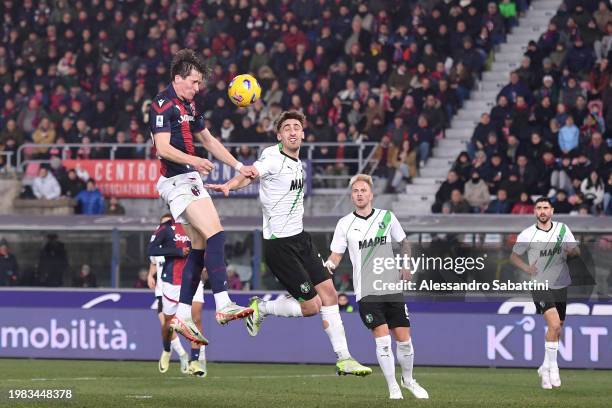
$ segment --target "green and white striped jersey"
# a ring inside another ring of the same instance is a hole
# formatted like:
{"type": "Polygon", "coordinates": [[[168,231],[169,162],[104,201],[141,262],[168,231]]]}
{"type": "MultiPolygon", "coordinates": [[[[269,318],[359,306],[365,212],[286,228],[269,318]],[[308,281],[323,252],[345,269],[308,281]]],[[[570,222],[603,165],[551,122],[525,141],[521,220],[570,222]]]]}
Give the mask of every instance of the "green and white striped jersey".
{"type": "Polygon", "coordinates": [[[254,164],[258,171],[260,179],[259,194],[259,199],[262,205],[263,217],[263,239],[273,239],[293,236],[302,232],[304,207],[303,203],[305,176],[301,160],[290,157],[283,152],[280,143],[263,150],[261,156],[254,164]]]}
{"type": "MultiPolygon", "coordinates": [[[[338,221],[330,247],[331,252],[343,254],[348,246],[350,259],[353,267],[353,285],[357,300],[361,299],[362,267],[372,264],[374,258],[378,256],[393,256],[385,252],[379,254],[378,249],[393,242],[402,242],[406,235],[398,220],[391,211],[374,208],[368,217],[363,217],[354,212],[345,216],[338,221]]],[[[368,266],[367,270],[372,269],[368,266]]]]}
{"type": "Polygon", "coordinates": [[[560,289],[569,286],[571,282],[568,265],[566,261],[567,253],[578,245],[571,231],[564,223],[558,222],[552,222],[551,228],[547,231],[539,228],[535,224],[525,229],[518,235],[517,240],[513,248],[513,252],[519,255],[523,255],[526,251],[529,265],[536,265],[537,272],[534,278],[538,283],[544,283],[548,280],[548,285],[550,289],[560,289]]]}

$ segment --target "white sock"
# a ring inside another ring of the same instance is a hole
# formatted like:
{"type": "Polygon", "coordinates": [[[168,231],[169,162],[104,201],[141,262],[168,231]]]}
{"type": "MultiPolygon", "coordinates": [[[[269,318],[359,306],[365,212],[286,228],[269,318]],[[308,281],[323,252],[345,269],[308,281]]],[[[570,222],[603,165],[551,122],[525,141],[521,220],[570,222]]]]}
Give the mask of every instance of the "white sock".
{"type": "Polygon", "coordinates": [[[395,375],[395,362],[391,344],[391,339],[390,335],[375,338],[377,359],[388,385],[389,390],[397,388],[398,384],[395,375]]]}
{"type": "Polygon", "coordinates": [[[206,356],[205,351],[206,347],[205,345],[201,345],[200,350],[199,359],[197,360],[202,361],[206,361],[206,356]]]}
{"type": "Polygon", "coordinates": [[[272,301],[267,301],[261,302],[259,306],[259,310],[265,315],[270,315],[284,317],[301,317],[303,316],[299,302],[292,297],[282,296],[272,301]]]}
{"type": "Polygon", "coordinates": [[[325,330],[330,340],[333,349],[336,354],[338,360],[346,359],[351,357],[348,348],[343,323],[340,316],[338,304],[331,306],[322,306],[320,310],[321,317],[323,321],[328,323],[327,327],[325,330]]]}
{"type": "Polygon", "coordinates": [[[215,304],[216,308],[217,311],[221,309],[228,304],[231,303],[231,299],[230,299],[228,294],[226,290],[222,292],[214,293],[215,304]]]}
{"type": "Polygon", "coordinates": [[[557,361],[558,341],[554,342],[549,341],[545,341],[545,356],[543,364],[544,367],[557,367],[557,361]]]}
{"type": "Polygon", "coordinates": [[[173,350],[180,356],[184,355],[186,353],[178,336],[171,340],[171,349],[173,350]]]}
{"type": "Polygon", "coordinates": [[[414,359],[414,351],[411,339],[406,340],[408,341],[402,342],[396,342],[397,346],[396,350],[397,354],[397,359],[399,362],[402,369],[402,376],[404,380],[408,382],[412,380],[412,376],[414,359]]]}
{"type": "Polygon", "coordinates": [[[186,304],[182,303],[179,303],[176,314],[176,316],[180,319],[184,321],[186,320],[191,321],[192,319],[192,309],[191,305],[186,304]]]}

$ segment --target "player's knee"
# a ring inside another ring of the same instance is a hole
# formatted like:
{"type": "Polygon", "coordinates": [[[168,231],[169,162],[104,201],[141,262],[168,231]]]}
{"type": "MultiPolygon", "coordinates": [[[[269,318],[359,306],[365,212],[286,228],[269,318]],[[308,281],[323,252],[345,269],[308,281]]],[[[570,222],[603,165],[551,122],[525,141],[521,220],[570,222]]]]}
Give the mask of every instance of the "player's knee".
{"type": "Polygon", "coordinates": [[[562,326],[560,322],[551,322],[548,326],[549,330],[556,336],[559,336],[561,333],[561,328],[562,326]]]}
{"type": "MultiPolygon", "coordinates": [[[[337,297],[337,293],[334,287],[332,282],[331,284],[324,284],[317,288],[317,292],[320,298],[323,305],[329,306],[334,305],[338,303],[337,297]]],[[[326,281],[331,283],[331,281],[326,281]]]]}
{"type": "Polygon", "coordinates": [[[319,298],[317,297],[316,297],[308,301],[300,303],[301,308],[303,316],[307,317],[308,316],[312,316],[317,314],[320,310],[321,306],[321,302],[319,298]]]}

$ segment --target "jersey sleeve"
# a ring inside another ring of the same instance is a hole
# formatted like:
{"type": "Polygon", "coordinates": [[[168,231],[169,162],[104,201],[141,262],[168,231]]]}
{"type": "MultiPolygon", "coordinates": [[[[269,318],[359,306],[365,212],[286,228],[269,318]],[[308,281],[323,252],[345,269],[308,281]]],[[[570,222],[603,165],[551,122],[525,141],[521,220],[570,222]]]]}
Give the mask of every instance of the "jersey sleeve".
{"type": "Polygon", "coordinates": [[[163,98],[157,98],[150,104],[149,117],[149,126],[152,135],[162,132],[171,132],[171,122],[174,109],[172,109],[173,103],[172,101],[161,99],[163,98]]]}
{"type": "Polygon", "coordinates": [[[406,234],[401,225],[399,221],[393,213],[391,213],[391,222],[390,231],[393,241],[397,242],[401,242],[402,241],[406,238],[406,234]]]}
{"type": "Polygon", "coordinates": [[[257,170],[261,179],[273,173],[272,169],[273,165],[273,160],[266,148],[262,153],[258,160],[253,164],[257,170]]]}
{"type": "Polygon", "coordinates": [[[341,225],[341,222],[338,222],[330,246],[330,250],[336,253],[343,254],[347,247],[348,243],[346,234],[341,225]]]}
{"type": "Polygon", "coordinates": [[[161,225],[157,230],[153,236],[149,244],[148,251],[148,256],[158,256],[181,257],[183,256],[183,251],[181,248],[177,248],[173,246],[168,245],[168,242],[172,242],[172,240],[169,236],[171,230],[165,225],[161,225]]]}
{"type": "Polygon", "coordinates": [[[516,253],[518,255],[523,255],[528,249],[530,244],[528,239],[527,239],[525,231],[524,231],[519,234],[515,243],[513,247],[512,252],[516,253]]]}
{"type": "Polygon", "coordinates": [[[572,250],[578,246],[578,243],[573,235],[573,234],[567,225],[565,225],[566,231],[563,240],[566,252],[568,252],[572,250]]]}

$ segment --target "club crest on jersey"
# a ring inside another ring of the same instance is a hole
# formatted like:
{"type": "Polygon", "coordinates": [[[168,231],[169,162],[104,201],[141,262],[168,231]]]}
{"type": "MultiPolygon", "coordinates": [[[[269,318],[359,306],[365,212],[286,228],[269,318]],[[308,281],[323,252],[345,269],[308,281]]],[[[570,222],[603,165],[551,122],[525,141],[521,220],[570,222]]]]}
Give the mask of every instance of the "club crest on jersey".
{"type": "Polygon", "coordinates": [[[378,225],[379,229],[384,230],[386,226],[385,222],[384,221],[380,221],[378,225]]]}
{"type": "Polygon", "coordinates": [[[369,313],[365,315],[365,320],[368,324],[372,323],[374,319],[373,318],[372,314],[369,313]]]}
{"type": "Polygon", "coordinates": [[[387,244],[386,243],[387,239],[386,235],[381,237],[378,237],[367,239],[360,241],[359,242],[359,249],[369,248],[374,246],[387,244]]]}
{"type": "Polygon", "coordinates": [[[290,187],[290,191],[301,189],[303,188],[303,179],[295,179],[297,180],[292,180],[290,187]]]}
{"type": "Polygon", "coordinates": [[[305,282],[301,284],[300,287],[301,292],[305,294],[309,292],[310,290],[310,284],[309,282],[305,282]]]}
{"type": "Polygon", "coordinates": [[[192,186],[191,189],[191,191],[195,196],[199,196],[200,194],[200,192],[197,186],[192,186]]]}

